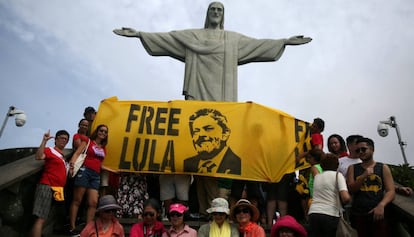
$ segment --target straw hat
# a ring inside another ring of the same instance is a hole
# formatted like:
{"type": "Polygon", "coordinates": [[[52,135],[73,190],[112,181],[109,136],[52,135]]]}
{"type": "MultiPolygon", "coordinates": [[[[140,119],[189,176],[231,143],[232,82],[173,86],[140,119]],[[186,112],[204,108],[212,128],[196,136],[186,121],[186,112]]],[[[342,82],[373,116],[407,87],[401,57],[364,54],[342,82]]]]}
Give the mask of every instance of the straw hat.
{"type": "Polygon", "coordinates": [[[117,210],[121,209],[121,206],[118,205],[116,199],[111,195],[107,195],[103,196],[99,199],[98,206],[96,211],[99,212],[99,211],[112,210],[117,210]]]}
{"type": "Polygon", "coordinates": [[[208,214],[209,212],[210,214],[214,212],[225,213],[228,215],[230,214],[230,210],[229,209],[227,200],[223,198],[216,198],[212,200],[211,207],[206,210],[208,214]]]}
{"type": "Polygon", "coordinates": [[[245,199],[241,199],[232,207],[231,212],[231,218],[234,220],[236,220],[236,216],[235,211],[236,210],[240,208],[249,208],[251,213],[251,221],[253,222],[257,222],[259,218],[260,214],[258,209],[253,205],[252,206],[251,202],[245,199]]]}

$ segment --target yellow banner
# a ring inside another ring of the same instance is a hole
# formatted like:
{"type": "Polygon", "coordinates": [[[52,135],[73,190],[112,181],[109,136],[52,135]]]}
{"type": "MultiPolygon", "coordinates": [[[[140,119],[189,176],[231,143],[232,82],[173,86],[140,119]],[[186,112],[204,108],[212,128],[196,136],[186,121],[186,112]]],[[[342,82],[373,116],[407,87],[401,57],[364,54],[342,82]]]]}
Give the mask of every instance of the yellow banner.
{"type": "Polygon", "coordinates": [[[254,103],[190,101],[172,101],[166,102],[144,101],[119,101],[115,96],[101,101],[94,123],[94,128],[103,123],[109,127],[107,155],[104,161],[104,165],[113,169],[125,172],[192,174],[227,178],[274,182],[278,182],[284,174],[307,167],[307,163],[302,160],[299,168],[295,160],[296,155],[310,149],[309,123],[296,119],[289,114],[254,103]]]}

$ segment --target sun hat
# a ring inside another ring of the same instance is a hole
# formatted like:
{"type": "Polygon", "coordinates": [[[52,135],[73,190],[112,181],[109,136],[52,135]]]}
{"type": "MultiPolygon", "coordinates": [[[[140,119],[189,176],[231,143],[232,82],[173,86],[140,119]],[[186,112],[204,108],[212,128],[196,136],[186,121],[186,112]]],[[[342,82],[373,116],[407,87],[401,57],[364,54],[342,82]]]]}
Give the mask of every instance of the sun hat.
{"type": "Polygon", "coordinates": [[[251,215],[251,221],[253,222],[257,222],[260,216],[259,211],[256,207],[257,206],[252,205],[250,201],[245,199],[240,199],[231,209],[231,218],[234,220],[236,220],[236,215],[235,210],[236,210],[243,207],[249,208],[252,214],[251,215]]]}
{"type": "Polygon", "coordinates": [[[297,222],[295,218],[289,215],[284,215],[286,216],[281,217],[273,226],[271,230],[271,237],[277,237],[278,235],[278,231],[282,228],[286,228],[290,229],[296,233],[298,237],[307,237],[307,233],[305,229],[301,224],[297,222]]]}
{"type": "Polygon", "coordinates": [[[228,215],[230,214],[230,210],[229,209],[227,200],[223,198],[216,198],[212,200],[211,207],[206,210],[208,214],[209,212],[210,214],[214,212],[226,213],[228,215]]]}
{"type": "Polygon", "coordinates": [[[184,205],[180,203],[176,203],[171,205],[170,204],[169,213],[173,212],[177,212],[182,214],[183,213],[189,209],[184,205]]]}
{"type": "Polygon", "coordinates": [[[105,195],[100,198],[98,204],[97,212],[101,211],[110,210],[117,210],[121,209],[121,206],[118,205],[116,199],[111,195],[105,195]]]}

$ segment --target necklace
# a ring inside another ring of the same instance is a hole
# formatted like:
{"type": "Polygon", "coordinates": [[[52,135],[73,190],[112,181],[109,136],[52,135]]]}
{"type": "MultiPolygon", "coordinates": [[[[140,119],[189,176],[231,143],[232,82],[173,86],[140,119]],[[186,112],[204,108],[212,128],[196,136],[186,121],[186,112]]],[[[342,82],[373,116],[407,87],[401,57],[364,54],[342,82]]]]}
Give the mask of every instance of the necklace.
{"type": "Polygon", "coordinates": [[[102,226],[102,232],[105,233],[109,230],[112,225],[112,222],[109,223],[105,225],[104,223],[102,226]]]}

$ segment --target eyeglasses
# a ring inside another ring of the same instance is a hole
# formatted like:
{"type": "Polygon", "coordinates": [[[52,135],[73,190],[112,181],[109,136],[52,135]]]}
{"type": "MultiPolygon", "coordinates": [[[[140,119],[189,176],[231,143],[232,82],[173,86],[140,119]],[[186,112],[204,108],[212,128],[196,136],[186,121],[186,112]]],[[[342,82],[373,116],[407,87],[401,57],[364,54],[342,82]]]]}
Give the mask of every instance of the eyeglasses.
{"type": "Polygon", "coordinates": [[[170,215],[172,217],[182,217],[183,215],[183,213],[175,212],[171,212],[170,215]]]}
{"type": "Polygon", "coordinates": [[[153,217],[155,216],[155,213],[153,212],[144,212],[143,215],[144,217],[148,216],[153,217]]]}
{"type": "Polygon", "coordinates": [[[226,215],[226,213],[220,212],[213,212],[212,215],[215,216],[217,215],[222,216],[226,215]]]}
{"type": "Polygon", "coordinates": [[[108,134],[108,130],[102,129],[100,129],[99,132],[106,134],[108,134]]]}
{"type": "Polygon", "coordinates": [[[250,210],[247,208],[243,208],[241,209],[237,209],[235,210],[235,214],[246,213],[244,214],[250,213],[250,210]]]}
{"type": "Polygon", "coordinates": [[[355,149],[356,153],[362,153],[360,152],[365,153],[368,148],[369,147],[359,147],[361,148],[357,148],[356,151],[355,149]]]}

